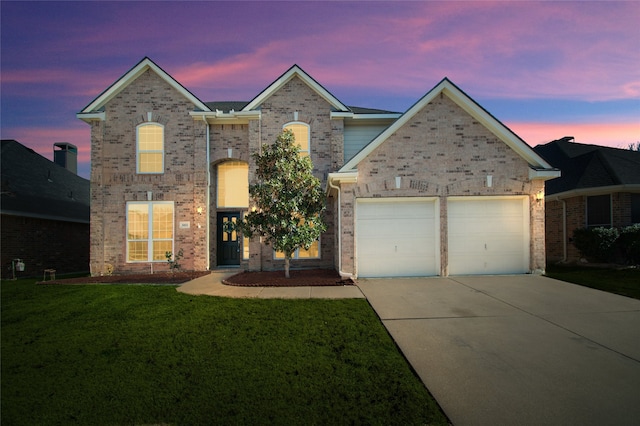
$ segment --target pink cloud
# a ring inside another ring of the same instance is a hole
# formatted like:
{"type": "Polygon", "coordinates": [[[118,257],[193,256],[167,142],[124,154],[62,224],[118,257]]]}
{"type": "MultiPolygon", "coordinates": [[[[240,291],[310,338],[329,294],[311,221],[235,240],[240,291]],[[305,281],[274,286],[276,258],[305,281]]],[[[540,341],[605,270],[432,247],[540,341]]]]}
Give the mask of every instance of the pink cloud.
{"type": "Polygon", "coordinates": [[[576,142],[581,143],[608,146],[618,148],[627,148],[630,144],[640,142],[640,122],[608,123],[543,123],[521,122],[507,122],[506,125],[531,146],[542,144],[558,139],[565,136],[573,136],[576,142]]]}
{"type": "MultiPolygon", "coordinates": [[[[320,37],[332,48],[321,48],[318,63],[336,83],[346,85],[369,85],[380,90],[402,90],[406,93],[418,93],[446,76],[484,96],[515,98],[565,98],[595,101],[638,97],[640,93],[640,56],[637,49],[640,37],[636,27],[640,17],[640,3],[616,3],[615,7],[580,3],[458,3],[427,3],[418,4],[407,12],[355,22],[348,28],[332,28],[320,37]],[[350,56],[349,74],[327,61],[326,57],[350,56]],[[377,42],[358,44],[363,40],[375,40],[377,42]],[[340,43],[346,37],[350,42],[340,43]]],[[[295,50],[295,44],[308,45],[304,39],[291,41],[290,50],[295,50]]]]}
{"type": "MultiPolygon", "coordinates": [[[[627,2],[610,4],[561,2],[522,3],[460,2],[408,2],[401,8],[392,8],[383,3],[344,9],[344,19],[329,20],[325,25],[313,25],[310,16],[304,15],[299,19],[309,21],[308,30],[294,36],[273,32],[257,38],[258,31],[246,40],[241,40],[241,54],[230,50],[197,62],[165,62],[142,47],[140,58],[147,53],[179,81],[203,100],[246,98],[253,96],[294,63],[298,63],[330,90],[345,87],[369,88],[373,91],[420,96],[446,75],[481,97],[538,98],[546,97],[597,100],[640,97],[640,56],[637,49],[640,38],[636,22],[640,21],[640,2],[627,2]],[[363,19],[347,19],[356,15],[363,19]]],[[[62,85],[68,93],[86,96],[89,101],[128,69],[102,65],[90,73],[72,68],[49,71],[25,69],[2,76],[5,82],[62,85]]],[[[84,49],[100,46],[100,55],[120,53],[126,40],[131,40],[132,30],[110,25],[79,38],[84,49]]],[[[237,46],[229,31],[218,30],[212,39],[197,38],[198,31],[181,34],[179,40],[168,41],[170,48],[163,56],[185,58],[176,51],[186,44],[216,50],[227,44],[237,46]]],[[[162,39],[164,28],[155,25],[150,32],[134,33],[141,47],[154,38],[162,39]]],[[[276,3],[272,22],[264,28],[275,28],[289,18],[276,3]]],[[[122,26],[130,24],[120,12],[120,7],[108,11],[122,19],[122,26]]],[[[186,12],[179,8],[175,12],[179,17],[186,12]]],[[[326,4],[316,8],[326,13],[326,4]]],[[[220,22],[220,29],[232,24],[220,22]]],[[[203,56],[194,51],[194,59],[203,56]]]]}

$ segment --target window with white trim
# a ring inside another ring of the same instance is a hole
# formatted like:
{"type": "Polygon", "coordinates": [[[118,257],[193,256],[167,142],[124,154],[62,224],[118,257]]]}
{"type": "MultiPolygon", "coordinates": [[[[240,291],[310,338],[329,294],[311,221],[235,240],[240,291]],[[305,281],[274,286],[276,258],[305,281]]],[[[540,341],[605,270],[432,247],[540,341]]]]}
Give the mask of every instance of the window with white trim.
{"type": "Polygon", "coordinates": [[[227,161],[218,165],[217,170],[217,207],[233,208],[247,208],[249,203],[248,164],[240,161],[227,161]]]}
{"type": "Polygon", "coordinates": [[[164,173],[164,127],[156,123],[143,123],[136,128],[136,146],[137,168],[137,173],[141,174],[150,173],[164,173]]]}
{"type": "Polygon", "coordinates": [[[310,156],[310,128],[308,124],[300,122],[292,122],[287,124],[282,128],[285,130],[291,130],[294,135],[295,139],[295,143],[300,147],[300,156],[310,156]]]}
{"type": "Polygon", "coordinates": [[[174,238],[174,202],[128,202],[126,206],[127,252],[127,262],[166,262],[165,252],[173,252],[174,238]]]}
{"type": "Polygon", "coordinates": [[[244,236],[243,237],[243,260],[248,260],[250,257],[250,240],[248,237],[244,236]]]}
{"type": "MultiPolygon", "coordinates": [[[[303,248],[298,249],[292,254],[292,259],[320,259],[320,241],[316,240],[310,247],[307,251],[303,248]]],[[[284,252],[274,251],[274,259],[284,259],[285,257],[284,252]]]]}

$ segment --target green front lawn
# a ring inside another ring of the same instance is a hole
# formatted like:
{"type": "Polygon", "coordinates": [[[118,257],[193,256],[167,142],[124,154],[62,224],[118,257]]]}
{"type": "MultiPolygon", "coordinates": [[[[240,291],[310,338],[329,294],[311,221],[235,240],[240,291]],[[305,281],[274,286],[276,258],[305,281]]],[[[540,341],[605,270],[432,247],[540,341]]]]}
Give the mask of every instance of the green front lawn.
{"type": "Polygon", "coordinates": [[[640,299],[640,268],[624,269],[611,269],[581,266],[577,265],[548,265],[545,275],[552,278],[577,284],[633,298],[640,299]]]}
{"type": "Polygon", "coordinates": [[[173,287],[101,285],[73,286],[35,286],[34,280],[2,281],[2,350],[1,421],[8,425],[99,424],[447,424],[447,420],[400,353],[366,300],[277,300],[231,299],[180,294],[173,287]]]}

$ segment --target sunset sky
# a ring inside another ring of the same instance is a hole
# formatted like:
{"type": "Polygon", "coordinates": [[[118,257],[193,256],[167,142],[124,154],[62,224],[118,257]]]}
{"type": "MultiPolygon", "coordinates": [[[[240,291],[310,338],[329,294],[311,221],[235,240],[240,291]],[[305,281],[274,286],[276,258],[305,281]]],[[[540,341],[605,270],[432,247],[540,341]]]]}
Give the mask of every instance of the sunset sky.
{"type": "Polygon", "coordinates": [[[41,2],[1,0],[0,132],[2,139],[15,139],[52,160],[53,142],[69,142],[79,146],[79,174],[89,178],[90,128],[75,115],[146,55],[203,101],[250,100],[291,66],[296,63],[345,104],[403,112],[446,76],[533,147],[570,134],[578,142],[623,148],[640,141],[640,2],[485,2],[380,1],[286,2],[207,1],[185,2],[41,2]]]}

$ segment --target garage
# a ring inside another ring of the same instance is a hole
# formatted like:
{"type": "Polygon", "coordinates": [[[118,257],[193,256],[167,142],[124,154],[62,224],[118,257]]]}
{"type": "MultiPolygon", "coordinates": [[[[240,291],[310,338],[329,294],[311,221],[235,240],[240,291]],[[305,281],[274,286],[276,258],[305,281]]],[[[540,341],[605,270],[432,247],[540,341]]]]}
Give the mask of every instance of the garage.
{"type": "Polygon", "coordinates": [[[493,274],[515,274],[529,272],[529,244],[530,238],[528,197],[450,197],[447,203],[448,233],[448,259],[450,275],[493,274]]]}
{"type": "Polygon", "coordinates": [[[437,198],[381,198],[379,199],[358,199],[356,206],[356,252],[358,277],[390,277],[438,275],[440,271],[439,222],[439,210],[437,198]]]}

